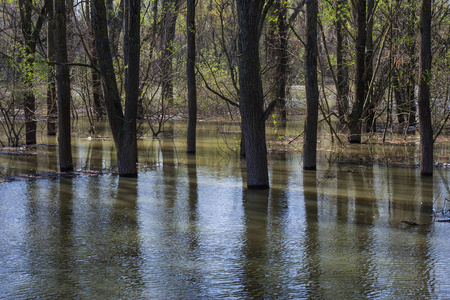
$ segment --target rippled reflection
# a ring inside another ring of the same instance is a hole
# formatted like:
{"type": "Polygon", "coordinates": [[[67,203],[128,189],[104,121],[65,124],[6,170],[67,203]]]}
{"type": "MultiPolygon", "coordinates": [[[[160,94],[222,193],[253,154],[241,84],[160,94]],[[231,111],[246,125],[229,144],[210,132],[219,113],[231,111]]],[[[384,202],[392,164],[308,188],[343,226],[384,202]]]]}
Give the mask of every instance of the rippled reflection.
{"type": "MultiPolygon", "coordinates": [[[[449,195],[448,170],[438,169],[434,178],[420,178],[416,169],[346,164],[327,164],[323,159],[318,172],[302,172],[299,153],[271,153],[270,158],[271,189],[267,191],[250,191],[245,189],[245,166],[236,155],[224,151],[223,142],[207,132],[199,141],[199,152],[196,156],[184,155],[182,142],[170,139],[141,141],[140,172],[138,179],[121,179],[111,174],[9,182],[0,185],[0,298],[91,299],[194,299],[198,298],[313,299],[364,299],[368,298],[399,299],[450,298],[448,223],[433,223],[432,211],[444,206],[449,195]],[[401,221],[408,221],[422,225],[413,227],[401,221]]],[[[79,166],[88,169],[105,169],[114,165],[113,146],[107,141],[79,140],[75,145],[79,166]]],[[[49,169],[50,157],[34,159],[33,164],[49,169]]]]}

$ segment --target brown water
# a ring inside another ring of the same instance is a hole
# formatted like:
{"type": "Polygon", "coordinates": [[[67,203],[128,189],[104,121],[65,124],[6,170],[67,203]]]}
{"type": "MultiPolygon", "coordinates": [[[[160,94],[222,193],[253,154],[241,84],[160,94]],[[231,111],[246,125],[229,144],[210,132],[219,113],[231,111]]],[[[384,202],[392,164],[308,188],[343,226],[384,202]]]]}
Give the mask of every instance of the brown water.
{"type": "MultiPolygon", "coordinates": [[[[321,151],[318,172],[302,172],[300,152],[273,151],[269,153],[271,189],[267,191],[249,191],[244,188],[245,166],[229,148],[234,148],[236,134],[221,135],[217,132],[239,130],[235,124],[204,124],[200,126],[199,149],[196,157],[186,155],[182,124],[176,123],[174,131],[181,136],[159,140],[147,139],[140,140],[140,170],[138,179],[120,179],[111,173],[95,176],[82,176],[6,182],[0,185],[0,299],[179,299],[216,298],[297,299],[450,299],[450,280],[449,223],[433,222],[432,211],[448,206],[450,169],[436,168],[434,178],[421,178],[415,168],[347,163],[328,163],[328,159],[348,160],[352,157],[367,160],[380,152],[416,157],[417,146],[358,146],[333,152],[321,151]],[[401,222],[407,221],[429,225],[411,226],[401,222]]],[[[108,170],[116,165],[111,141],[92,140],[77,138],[73,141],[76,169],[108,170]]],[[[38,155],[0,156],[2,174],[32,173],[56,170],[55,146],[42,146],[37,149],[38,155]]],[[[330,146],[326,137],[320,139],[323,151],[330,146]]],[[[294,134],[300,124],[294,124],[285,134],[294,134]]],[[[441,149],[444,157],[449,154],[441,149]]]]}

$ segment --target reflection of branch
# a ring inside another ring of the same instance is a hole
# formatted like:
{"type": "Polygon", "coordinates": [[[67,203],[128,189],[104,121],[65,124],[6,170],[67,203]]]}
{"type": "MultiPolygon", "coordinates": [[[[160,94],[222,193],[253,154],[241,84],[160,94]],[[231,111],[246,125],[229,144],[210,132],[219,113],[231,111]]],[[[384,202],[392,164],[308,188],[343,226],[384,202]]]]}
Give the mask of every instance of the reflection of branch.
{"type": "Polygon", "coordinates": [[[239,109],[240,105],[239,104],[226,97],[222,94],[212,89],[209,85],[201,72],[197,66],[196,67],[196,68],[202,79],[205,84],[205,85],[208,90],[222,99],[233,106],[238,107],[239,109]]]}

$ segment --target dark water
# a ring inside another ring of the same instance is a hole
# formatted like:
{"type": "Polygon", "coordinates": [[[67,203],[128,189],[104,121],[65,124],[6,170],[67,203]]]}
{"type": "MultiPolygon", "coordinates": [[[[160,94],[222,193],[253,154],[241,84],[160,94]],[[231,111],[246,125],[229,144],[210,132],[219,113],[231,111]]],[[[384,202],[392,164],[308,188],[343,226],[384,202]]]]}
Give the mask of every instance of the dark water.
{"type": "MultiPolygon", "coordinates": [[[[140,171],[138,179],[121,179],[112,174],[4,182],[0,186],[0,299],[214,299],[221,298],[292,299],[450,299],[450,223],[435,223],[431,213],[448,205],[450,172],[445,168],[436,168],[434,179],[418,177],[418,170],[413,168],[335,163],[329,163],[331,152],[322,151],[318,172],[302,172],[300,152],[271,151],[269,155],[271,187],[270,191],[249,191],[244,188],[245,166],[232,151],[236,136],[232,134],[220,135],[219,131],[235,131],[235,125],[208,125],[201,126],[202,134],[197,157],[184,155],[185,144],[183,136],[159,140],[145,139],[140,141],[140,171]],[[411,226],[401,222],[407,221],[425,225],[411,226]]],[[[116,165],[111,141],[76,139],[73,143],[77,169],[108,169],[116,165]]],[[[38,148],[38,156],[0,156],[4,174],[43,172],[56,169],[54,156],[55,146],[38,148]]],[[[368,157],[379,150],[402,154],[403,150],[380,146],[364,154],[359,147],[343,150],[340,155],[368,157]]],[[[408,147],[414,159],[414,147],[408,147]]],[[[325,139],[320,143],[326,149],[325,139]]]]}

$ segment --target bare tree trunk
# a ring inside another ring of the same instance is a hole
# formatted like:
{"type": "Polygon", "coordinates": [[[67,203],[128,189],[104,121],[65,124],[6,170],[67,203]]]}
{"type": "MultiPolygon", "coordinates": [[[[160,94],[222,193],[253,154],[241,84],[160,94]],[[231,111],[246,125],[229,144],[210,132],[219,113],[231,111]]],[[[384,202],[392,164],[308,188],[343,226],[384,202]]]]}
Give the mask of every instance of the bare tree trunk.
{"type": "Polygon", "coordinates": [[[140,49],[140,0],[125,0],[125,16],[124,52],[125,62],[128,66],[125,72],[126,97],[125,104],[125,115],[123,111],[112,60],[111,49],[109,44],[106,15],[106,9],[104,0],[93,0],[93,24],[100,71],[102,75],[102,81],[106,107],[109,121],[117,152],[117,157],[119,173],[120,177],[137,177],[137,169],[136,165],[137,159],[136,120],[137,110],[137,104],[139,93],[139,71],[140,49]]]}
{"type": "Polygon", "coordinates": [[[188,96],[188,111],[189,115],[187,135],[187,153],[195,154],[196,150],[196,134],[197,112],[197,100],[196,85],[195,64],[196,56],[195,58],[196,44],[195,9],[195,0],[187,0],[187,21],[186,19],[187,26],[187,74],[188,96]]]}
{"type": "Polygon", "coordinates": [[[432,17],[431,4],[431,0],[421,0],[421,7],[420,28],[421,32],[420,53],[419,84],[419,94],[418,101],[419,111],[420,133],[421,156],[420,163],[420,171],[422,176],[433,176],[433,135],[430,104],[430,85],[432,76],[431,73],[432,60],[431,43],[431,21],[432,17]]]}
{"type": "Polygon", "coordinates": [[[366,36],[366,0],[359,0],[355,1],[356,5],[357,21],[356,48],[356,56],[355,60],[356,64],[355,81],[355,97],[350,119],[350,132],[349,143],[361,143],[361,118],[363,113],[365,97],[365,58],[366,36]]]}
{"type": "Polygon", "coordinates": [[[347,45],[347,39],[345,33],[345,7],[347,4],[347,0],[337,0],[336,17],[336,39],[337,47],[336,45],[337,73],[337,98],[339,119],[341,124],[345,123],[346,116],[348,112],[349,79],[349,75],[348,60],[346,59],[347,45]]]}
{"type": "Polygon", "coordinates": [[[163,31],[162,36],[163,46],[161,62],[162,78],[162,95],[164,103],[167,100],[169,104],[173,104],[174,93],[173,86],[173,56],[175,48],[173,44],[175,36],[176,23],[177,19],[180,0],[163,0],[163,31]]]}
{"type": "MultiPolygon", "coordinates": [[[[56,135],[57,130],[56,126],[57,118],[58,111],[57,110],[56,87],[55,76],[55,69],[54,65],[49,65],[47,85],[47,135],[52,136],[56,135]]],[[[48,14],[47,27],[47,57],[50,62],[55,62],[55,52],[54,29],[54,20],[53,5],[50,5],[48,14]]]]}
{"type": "Polygon", "coordinates": [[[366,106],[364,109],[367,113],[365,128],[366,132],[372,132],[376,131],[375,116],[375,112],[376,106],[373,89],[370,92],[370,86],[373,76],[373,51],[374,53],[373,44],[373,38],[374,14],[373,10],[375,5],[374,0],[367,0],[367,4],[366,41],[366,54],[365,52],[366,59],[365,66],[366,70],[365,75],[365,90],[366,106]]]}
{"type": "Polygon", "coordinates": [[[60,172],[69,172],[73,170],[71,143],[70,109],[71,94],[70,87],[70,72],[68,64],[66,26],[67,22],[66,15],[66,0],[55,0],[55,33],[56,67],[57,96],[58,100],[59,122],[59,132],[58,136],[59,156],[60,172]]]}
{"type": "Polygon", "coordinates": [[[276,0],[273,8],[275,20],[276,23],[271,33],[271,39],[273,46],[272,56],[276,64],[275,75],[275,98],[278,102],[277,107],[279,114],[280,122],[287,122],[286,97],[286,89],[289,69],[288,71],[288,32],[289,26],[287,20],[287,1],[276,0]]]}
{"type": "Polygon", "coordinates": [[[318,4],[317,0],[306,0],[306,45],[305,49],[306,53],[305,60],[305,83],[307,107],[305,126],[305,135],[303,147],[303,170],[316,170],[316,160],[317,138],[318,116],[319,93],[318,89],[317,68],[318,47],[317,42],[317,26],[318,4]]]}
{"type": "Polygon", "coordinates": [[[269,188],[267,156],[265,130],[265,121],[263,91],[261,77],[261,70],[259,54],[259,40],[260,36],[259,25],[263,18],[262,14],[265,1],[261,0],[250,1],[244,0],[236,0],[237,6],[239,29],[239,47],[240,52],[238,65],[239,73],[240,95],[240,109],[243,135],[245,147],[247,174],[247,187],[250,189],[264,189],[269,188]]]}

